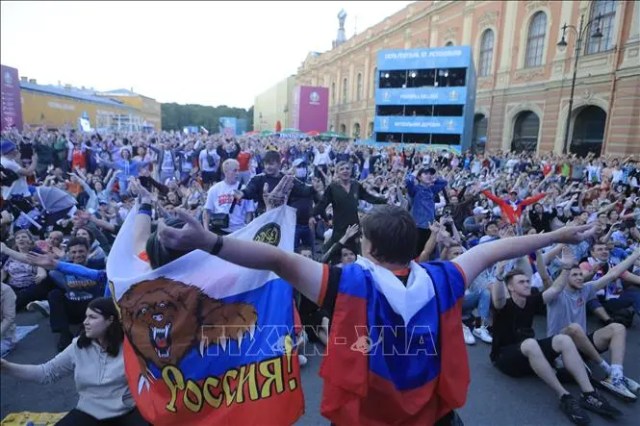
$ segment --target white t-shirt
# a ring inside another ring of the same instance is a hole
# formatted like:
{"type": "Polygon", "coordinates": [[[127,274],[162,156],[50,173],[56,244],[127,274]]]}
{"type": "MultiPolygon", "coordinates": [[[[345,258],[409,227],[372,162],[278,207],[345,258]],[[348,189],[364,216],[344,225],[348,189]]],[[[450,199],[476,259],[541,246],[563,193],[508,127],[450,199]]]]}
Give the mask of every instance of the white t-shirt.
{"type": "MultiPolygon", "coordinates": [[[[228,214],[234,199],[234,193],[238,188],[238,183],[230,185],[223,180],[215,184],[209,189],[205,206],[206,209],[214,213],[226,213],[228,214]]],[[[255,207],[251,201],[244,199],[237,203],[229,218],[229,228],[223,230],[227,232],[234,232],[245,227],[245,222],[246,214],[255,211],[255,207]]]]}
{"type": "Polygon", "coordinates": [[[218,170],[220,159],[215,149],[211,150],[212,151],[207,151],[207,149],[203,149],[199,155],[199,163],[202,171],[209,172],[214,172],[218,170]],[[207,159],[207,156],[211,156],[214,161],[214,164],[210,164],[207,159]]]}
{"type": "MultiPolygon", "coordinates": [[[[30,196],[29,188],[25,176],[19,175],[18,179],[13,182],[10,186],[2,186],[2,198],[5,200],[9,199],[12,195],[21,195],[25,197],[30,196]]],[[[5,157],[1,157],[0,161],[3,167],[9,170],[11,170],[17,173],[22,167],[14,160],[5,157]]]]}

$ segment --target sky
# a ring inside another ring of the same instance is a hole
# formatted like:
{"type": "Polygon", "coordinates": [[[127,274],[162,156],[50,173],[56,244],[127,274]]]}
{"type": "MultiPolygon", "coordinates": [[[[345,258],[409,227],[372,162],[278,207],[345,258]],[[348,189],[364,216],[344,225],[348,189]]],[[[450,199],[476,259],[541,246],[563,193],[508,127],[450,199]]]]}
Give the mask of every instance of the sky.
{"type": "Polygon", "coordinates": [[[345,25],[347,38],[362,32],[413,2],[407,1],[387,1],[191,2],[4,2],[0,3],[1,63],[18,69],[20,75],[35,79],[41,84],[67,84],[94,88],[98,91],[129,89],[158,101],[249,108],[257,95],[296,72],[310,51],[329,51],[338,29],[338,13],[343,8],[347,14],[345,25]]]}

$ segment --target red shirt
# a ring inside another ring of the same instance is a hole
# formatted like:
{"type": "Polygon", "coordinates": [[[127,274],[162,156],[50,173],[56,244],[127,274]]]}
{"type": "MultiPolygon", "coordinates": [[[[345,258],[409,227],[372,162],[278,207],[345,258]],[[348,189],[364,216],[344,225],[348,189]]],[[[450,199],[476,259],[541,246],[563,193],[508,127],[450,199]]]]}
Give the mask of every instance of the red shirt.
{"type": "Polygon", "coordinates": [[[239,171],[248,171],[251,158],[251,154],[246,152],[240,152],[237,157],[237,160],[239,164],[239,171]]]}

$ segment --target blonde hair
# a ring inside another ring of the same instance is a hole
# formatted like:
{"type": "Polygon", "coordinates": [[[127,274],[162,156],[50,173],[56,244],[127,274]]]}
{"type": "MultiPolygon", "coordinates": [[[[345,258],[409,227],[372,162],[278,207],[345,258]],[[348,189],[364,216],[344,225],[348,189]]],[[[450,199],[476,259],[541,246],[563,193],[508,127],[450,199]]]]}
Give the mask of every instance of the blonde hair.
{"type": "Polygon", "coordinates": [[[239,162],[235,159],[230,159],[232,158],[225,160],[222,165],[222,171],[224,172],[228,171],[229,167],[233,166],[234,165],[237,167],[239,167],[239,162]]]}

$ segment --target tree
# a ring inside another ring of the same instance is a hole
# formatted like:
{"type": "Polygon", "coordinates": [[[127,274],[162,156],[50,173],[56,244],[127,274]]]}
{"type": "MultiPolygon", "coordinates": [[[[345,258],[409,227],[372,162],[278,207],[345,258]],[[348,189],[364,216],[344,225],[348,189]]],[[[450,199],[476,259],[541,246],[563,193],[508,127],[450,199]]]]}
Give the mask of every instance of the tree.
{"type": "Polygon", "coordinates": [[[187,126],[201,126],[213,133],[217,133],[219,120],[222,117],[233,117],[247,120],[249,130],[253,129],[253,106],[247,110],[223,105],[215,107],[191,104],[183,105],[172,103],[161,104],[162,126],[163,130],[180,130],[187,126]]]}

